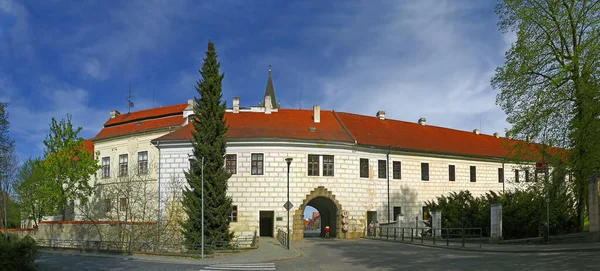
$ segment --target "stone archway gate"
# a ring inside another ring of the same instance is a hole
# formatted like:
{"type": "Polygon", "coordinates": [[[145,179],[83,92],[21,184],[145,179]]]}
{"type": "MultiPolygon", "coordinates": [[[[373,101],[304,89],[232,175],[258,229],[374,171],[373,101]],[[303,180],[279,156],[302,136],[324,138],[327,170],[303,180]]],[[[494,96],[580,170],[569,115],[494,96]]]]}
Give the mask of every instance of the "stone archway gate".
{"type": "Polygon", "coordinates": [[[291,239],[294,240],[300,240],[304,238],[304,210],[307,205],[313,200],[317,198],[323,198],[329,200],[335,207],[335,213],[331,214],[335,216],[335,234],[338,238],[342,236],[342,217],[341,215],[343,210],[341,205],[336,199],[332,192],[327,190],[324,186],[319,186],[313,190],[309,193],[295,212],[293,216],[293,227],[291,239]]]}

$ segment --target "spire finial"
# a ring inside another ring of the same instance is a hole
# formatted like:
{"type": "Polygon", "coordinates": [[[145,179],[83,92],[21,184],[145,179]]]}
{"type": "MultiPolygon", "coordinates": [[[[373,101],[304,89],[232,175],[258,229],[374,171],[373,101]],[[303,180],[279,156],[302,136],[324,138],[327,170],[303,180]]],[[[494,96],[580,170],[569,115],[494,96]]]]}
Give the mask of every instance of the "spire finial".
{"type": "Polygon", "coordinates": [[[272,66],[271,65],[267,66],[270,68],[268,70],[269,76],[271,76],[272,68],[272,66]]]}

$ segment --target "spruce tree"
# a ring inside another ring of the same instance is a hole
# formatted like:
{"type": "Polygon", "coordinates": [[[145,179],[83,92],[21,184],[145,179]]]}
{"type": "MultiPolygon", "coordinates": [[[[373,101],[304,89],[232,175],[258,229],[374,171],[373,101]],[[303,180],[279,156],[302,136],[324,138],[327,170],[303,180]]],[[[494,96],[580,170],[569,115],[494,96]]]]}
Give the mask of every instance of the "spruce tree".
{"type": "Polygon", "coordinates": [[[220,64],[217,60],[217,54],[213,43],[209,42],[203,65],[200,71],[201,79],[197,82],[196,89],[201,98],[194,98],[194,113],[195,117],[193,121],[192,139],[193,153],[196,159],[192,161],[190,171],[186,173],[186,179],[190,187],[183,192],[183,208],[187,215],[187,220],[182,225],[185,242],[190,245],[201,245],[201,223],[202,219],[201,212],[201,178],[202,158],[204,158],[204,244],[210,244],[214,241],[231,241],[233,234],[229,229],[229,219],[232,209],[232,200],[227,195],[227,181],[231,175],[224,170],[224,159],[226,152],[226,134],[228,127],[225,122],[224,117],[226,105],[222,101],[222,84],[223,74],[219,73],[220,64]]]}

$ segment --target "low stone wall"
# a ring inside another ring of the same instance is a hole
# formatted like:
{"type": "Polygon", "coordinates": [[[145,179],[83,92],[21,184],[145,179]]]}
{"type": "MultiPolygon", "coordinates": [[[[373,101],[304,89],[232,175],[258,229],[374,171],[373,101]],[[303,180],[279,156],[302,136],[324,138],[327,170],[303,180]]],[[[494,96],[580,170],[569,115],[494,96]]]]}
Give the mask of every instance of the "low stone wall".
{"type": "Polygon", "coordinates": [[[136,238],[149,239],[155,236],[156,230],[156,222],[130,222],[108,221],[45,221],[39,223],[37,227],[22,229],[8,229],[8,232],[18,235],[19,237],[30,236],[35,240],[70,240],[93,241],[111,241],[119,239],[119,233],[125,231],[136,238]]]}

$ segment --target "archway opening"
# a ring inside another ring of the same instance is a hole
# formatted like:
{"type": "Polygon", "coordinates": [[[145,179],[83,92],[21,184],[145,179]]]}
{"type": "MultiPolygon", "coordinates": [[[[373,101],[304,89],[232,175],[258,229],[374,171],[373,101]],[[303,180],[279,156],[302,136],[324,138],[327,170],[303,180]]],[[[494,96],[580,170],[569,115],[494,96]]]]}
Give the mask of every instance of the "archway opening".
{"type": "Polygon", "coordinates": [[[304,238],[311,237],[319,237],[321,230],[321,217],[319,212],[314,206],[307,205],[304,209],[304,238]]]}
{"type": "Polygon", "coordinates": [[[305,218],[304,214],[306,206],[311,206],[318,211],[320,219],[320,229],[318,232],[318,236],[325,236],[325,230],[326,226],[329,226],[329,236],[333,238],[338,237],[344,237],[342,230],[342,217],[343,209],[340,203],[336,199],[334,194],[323,186],[319,186],[310,192],[303,201],[301,205],[297,208],[294,214],[293,223],[292,240],[300,240],[304,238],[305,224],[305,218]]]}
{"type": "Polygon", "coordinates": [[[318,228],[314,230],[304,232],[304,237],[325,237],[325,229],[328,225],[330,230],[329,236],[332,238],[336,238],[337,226],[337,214],[338,212],[337,207],[333,201],[325,197],[316,197],[308,202],[306,208],[311,207],[317,211],[318,215],[318,228]]]}

